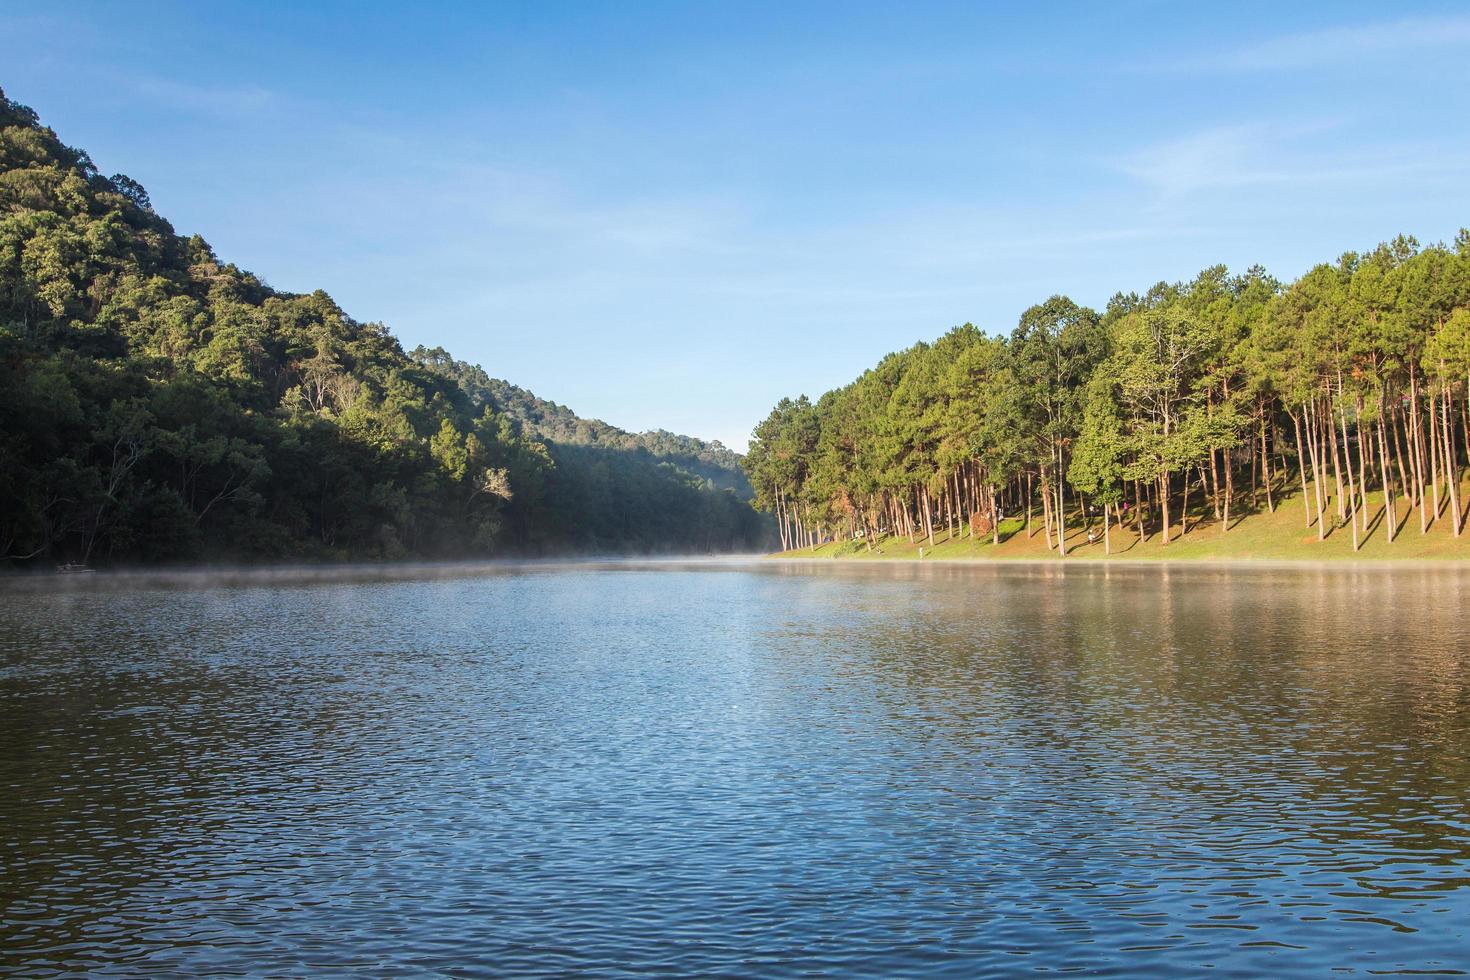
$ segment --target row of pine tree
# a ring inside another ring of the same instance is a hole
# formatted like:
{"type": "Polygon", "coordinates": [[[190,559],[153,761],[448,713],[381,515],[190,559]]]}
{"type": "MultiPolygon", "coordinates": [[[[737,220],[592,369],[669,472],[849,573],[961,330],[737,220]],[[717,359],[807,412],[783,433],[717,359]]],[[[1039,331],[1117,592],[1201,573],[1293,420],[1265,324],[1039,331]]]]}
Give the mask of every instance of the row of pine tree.
{"type": "Polygon", "coordinates": [[[999,536],[1002,516],[1037,516],[1050,547],[1065,556],[1069,521],[1100,519],[1105,536],[1119,525],[1173,540],[1191,506],[1229,529],[1245,510],[1274,510],[1287,491],[1300,497],[1304,521],[1321,539],[1337,529],[1350,534],[1355,551],[1370,531],[1463,534],[1466,507],[1460,477],[1470,451],[1470,235],[1462,230],[1453,245],[1422,246],[1406,237],[1320,265],[1286,285],[1256,267],[1236,276],[1217,265],[1188,283],[1158,284],[1145,294],[1117,294],[1101,314],[1058,295],[1026,311],[1008,337],[993,336],[969,324],[887,357],[856,380],[817,399],[783,399],[757,428],[745,464],[760,506],[776,514],[785,548],[895,534],[934,542],[936,533],[999,536]]]}

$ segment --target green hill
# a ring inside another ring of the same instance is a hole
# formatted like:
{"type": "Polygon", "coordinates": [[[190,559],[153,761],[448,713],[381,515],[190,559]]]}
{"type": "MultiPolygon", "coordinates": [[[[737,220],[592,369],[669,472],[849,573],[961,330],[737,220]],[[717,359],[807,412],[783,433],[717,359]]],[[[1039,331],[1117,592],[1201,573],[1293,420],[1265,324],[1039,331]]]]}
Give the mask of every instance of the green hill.
{"type": "Polygon", "coordinates": [[[768,524],[747,505],[748,486],[729,473],[737,460],[722,447],[658,433],[635,437],[557,408],[555,427],[535,421],[520,404],[551,405],[511,386],[410,356],[382,324],[354,320],[323,292],[288,294],[217,256],[201,236],[181,236],[153,209],[143,186],[123,175],[103,176],[85,152],[67,146],[28,109],[0,95],[0,559],[10,564],[488,556],[503,554],[748,550],[765,544],[768,524]],[[559,441],[558,432],[583,426],[598,438],[559,441]]]}
{"type": "Polygon", "coordinates": [[[430,349],[420,346],[409,352],[409,357],[455,380],[478,406],[488,406],[517,420],[527,434],[557,445],[594,446],[643,453],[661,462],[669,462],[721,489],[731,489],[747,500],[754,492],[740,464],[741,456],[716,441],[709,442],[660,429],[641,433],[631,433],[596,419],[584,419],[565,406],[539,398],[534,393],[506,381],[491,377],[479,366],[456,360],[441,347],[430,349]]]}

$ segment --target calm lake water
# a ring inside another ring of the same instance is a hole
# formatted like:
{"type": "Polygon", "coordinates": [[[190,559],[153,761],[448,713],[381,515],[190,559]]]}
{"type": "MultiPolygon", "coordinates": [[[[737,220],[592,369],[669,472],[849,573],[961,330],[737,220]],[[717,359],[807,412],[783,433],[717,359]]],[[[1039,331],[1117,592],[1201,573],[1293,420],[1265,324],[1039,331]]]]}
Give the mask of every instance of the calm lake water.
{"type": "Polygon", "coordinates": [[[1470,575],[1460,571],[794,565],[718,562],[527,566],[456,579],[0,595],[0,972],[23,974],[435,974],[1006,975],[1044,973],[1273,976],[1470,970],[1470,575]]]}

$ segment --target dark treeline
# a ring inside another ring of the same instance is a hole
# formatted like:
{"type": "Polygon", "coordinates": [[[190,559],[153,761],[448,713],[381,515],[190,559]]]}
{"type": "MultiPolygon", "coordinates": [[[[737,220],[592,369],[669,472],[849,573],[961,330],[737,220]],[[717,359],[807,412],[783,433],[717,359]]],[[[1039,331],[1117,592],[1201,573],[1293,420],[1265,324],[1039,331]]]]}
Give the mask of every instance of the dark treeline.
{"type": "Polygon", "coordinates": [[[143,186],[123,175],[102,176],[85,152],[68,147],[28,109],[0,95],[0,561],[10,564],[456,556],[625,551],[742,551],[763,545],[769,524],[746,503],[749,489],[728,449],[662,432],[637,436],[582,419],[436,351],[406,353],[382,325],[350,319],[325,293],[289,294],[218,258],[201,237],[180,237],[153,209],[143,186]],[[526,405],[555,408],[556,428],[532,420],[526,405]]]}
{"type": "Polygon", "coordinates": [[[787,548],[892,534],[934,541],[935,531],[999,537],[1001,516],[1039,521],[1049,547],[1066,555],[1068,520],[1101,518],[1105,541],[1118,522],[1168,543],[1189,507],[1203,508],[1226,532],[1243,509],[1274,509],[1284,491],[1300,492],[1304,523],[1321,538],[1337,529],[1349,533],[1355,550],[1383,514],[1381,533],[1462,533],[1466,507],[1460,476],[1470,450],[1470,235],[1462,231],[1453,246],[1426,247],[1406,238],[1314,268],[1287,286],[1257,267],[1235,277],[1215,266],[1188,283],[1156,285],[1144,295],[1116,295],[1101,314],[1058,296],[1026,311],[1008,338],[990,336],[969,324],[886,358],[855,381],[816,401],[784,399],[758,428],[745,462],[759,505],[775,513],[787,548]]]}

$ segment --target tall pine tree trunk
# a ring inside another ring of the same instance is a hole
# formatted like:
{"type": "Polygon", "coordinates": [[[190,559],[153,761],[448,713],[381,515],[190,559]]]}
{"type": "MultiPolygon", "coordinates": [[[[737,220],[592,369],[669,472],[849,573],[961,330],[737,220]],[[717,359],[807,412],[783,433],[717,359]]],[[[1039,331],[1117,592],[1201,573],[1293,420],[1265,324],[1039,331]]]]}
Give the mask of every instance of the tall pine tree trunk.
{"type": "MultiPolygon", "coordinates": [[[[1228,450],[1225,455],[1225,486],[1223,510],[1222,533],[1228,532],[1230,525],[1230,508],[1233,495],[1233,471],[1228,450]]],[[[1252,459],[1254,462],[1254,454],[1252,453],[1252,459]]]]}
{"type": "Polygon", "coordinates": [[[921,488],[923,507],[923,513],[925,529],[930,547],[933,548],[935,543],[934,536],[932,513],[931,498],[927,485],[921,488]]]}
{"type": "Polygon", "coordinates": [[[1428,430],[1427,438],[1429,459],[1429,469],[1432,486],[1432,521],[1437,522],[1442,512],[1440,493],[1440,457],[1441,445],[1437,432],[1436,416],[1438,412],[1435,396],[1431,393],[1428,397],[1428,409],[1425,420],[1428,430]]]}
{"type": "Polygon", "coordinates": [[[1273,488],[1273,475],[1270,463],[1268,437],[1268,427],[1263,406],[1261,424],[1261,462],[1262,476],[1269,513],[1274,513],[1273,488]]]}
{"type": "Polygon", "coordinates": [[[1066,533],[1064,488],[1065,484],[1065,475],[1062,463],[1061,448],[1057,445],[1055,452],[1057,463],[1056,490],[1056,510],[1057,536],[1059,556],[1065,558],[1067,554],[1067,550],[1065,538],[1066,533]]]}
{"type": "Polygon", "coordinates": [[[1325,435],[1330,443],[1330,453],[1337,496],[1337,510],[1339,522],[1346,521],[1350,508],[1350,504],[1344,491],[1341,462],[1339,456],[1334,417],[1337,398],[1329,393],[1327,401],[1326,412],[1323,417],[1325,429],[1325,435]]]}
{"type": "MultiPolygon", "coordinates": [[[[1217,522],[1221,520],[1222,511],[1220,498],[1221,488],[1221,482],[1216,457],[1216,450],[1212,448],[1209,452],[1210,474],[1210,495],[1214,517],[1217,522]]],[[[1228,458],[1225,463],[1228,469],[1228,458]]]]}
{"type": "Polygon", "coordinates": [[[1051,534],[1052,528],[1052,516],[1051,512],[1053,501],[1050,491],[1050,486],[1046,469],[1042,468],[1040,478],[1040,487],[1043,510],[1043,521],[1046,546],[1050,550],[1054,547],[1051,534]]]}
{"type": "Polygon", "coordinates": [[[1467,377],[1466,399],[1461,402],[1462,440],[1465,448],[1467,465],[1470,465],[1470,376],[1467,377]]]}
{"type": "Polygon", "coordinates": [[[1458,476],[1455,463],[1455,454],[1451,428],[1452,406],[1449,385],[1443,389],[1442,403],[1443,430],[1445,465],[1449,501],[1452,511],[1452,525],[1454,537],[1459,537],[1462,531],[1458,492],[1458,476]]]}
{"type": "Polygon", "coordinates": [[[1302,497],[1306,526],[1311,528],[1312,524],[1311,508],[1306,477],[1307,453],[1303,440],[1301,422],[1293,411],[1291,415],[1294,425],[1298,452],[1302,497]]]}
{"type": "Polygon", "coordinates": [[[1032,527],[1032,501],[1033,497],[1032,480],[1032,476],[1029,469],[1026,474],[1026,503],[1025,522],[1026,532],[1028,539],[1033,536],[1032,527]]]}
{"type": "Polygon", "coordinates": [[[1159,481],[1159,498],[1161,502],[1162,526],[1162,542],[1165,547],[1170,543],[1170,523],[1168,497],[1169,493],[1169,475],[1166,470],[1159,481]]]}
{"type": "Polygon", "coordinates": [[[999,533],[999,510],[996,498],[995,489],[992,484],[989,488],[991,514],[992,536],[992,543],[996,545],[1000,544],[999,533]]]}
{"type": "Polygon", "coordinates": [[[1354,482],[1345,408],[1342,404],[1341,393],[1341,382],[1339,377],[1339,391],[1336,400],[1338,404],[1344,453],[1348,478],[1348,490],[1351,497],[1347,516],[1351,529],[1352,546],[1355,553],[1360,547],[1359,536],[1359,530],[1356,510],[1357,502],[1356,488],[1354,482]]]}
{"type": "Polygon", "coordinates": [[[1307,441],[1313,472],[1313,485],[1316,521],[1319,541],[1325,539],[1324,515],[1326,507],[1322,492],[1323,472],[1320,466],[1320,456],[1316,434],[1320,428],[1311,407],[1313,402],[1309,400],[1303,412],[1308,416],[1307,441]]]}
{"type": "Polygon", "coordinates": [[[1410,362],[1410,412],[1408,422],[1410,426],[1410,447],[1413,464],[1416,497],[1419,506],[1421,530],[1421,534],[1427,533],[1429,522],[1427,508],[1428,503],[1425,484],[1428,476],[1427,462],[1424,458],[1422,434],[1422,427],[1419,417],[1420,400],[1417,383],[1417,374],[1414,364],[1410,362]]]}
{"type": "Polygon", "coordinates": [[[1361,395],[1356,395],[1355,400],[1355,429],[1358,439],[1358,484],[1361,490],[1360,501],[1360,516],[1362,533],[1366,536],[1369,522],[1368,505],[1368,481],[1367,474],[1368,460],[1372,447],[1372,440],[1364,438],[1363,425],[1363,407],[1361,395]]]}
{"type": "Polygon", "coordinates": [[[1396,533],[1396,515],[1388,463],[1388,452],[1384,421],[1383,397],[1380,393],[1380,408],[1377,431],[1379,445],[1379,459],[1383,486],[1385,519],[1387,523],[1387,541],[1392,544],[1396,533]]]}

